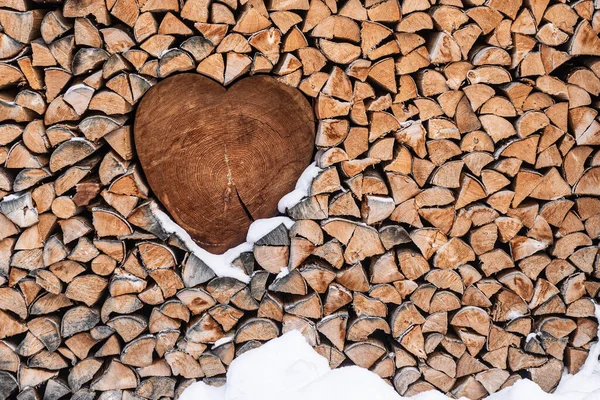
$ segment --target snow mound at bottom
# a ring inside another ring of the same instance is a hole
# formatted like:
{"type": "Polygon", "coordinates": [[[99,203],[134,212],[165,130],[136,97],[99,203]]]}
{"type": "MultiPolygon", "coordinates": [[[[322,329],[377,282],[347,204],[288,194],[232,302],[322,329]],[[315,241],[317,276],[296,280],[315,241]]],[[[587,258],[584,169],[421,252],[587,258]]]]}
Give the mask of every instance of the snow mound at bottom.
{"type": "MultiPolygon", "coordinates": [[[[227,375],[227,384],[216,389],[201,382],[194,383],[183,392],[179,400],[372,400],[400,400],[405,398],[398,395],[394,389],[371,371],[355,366],[346,367],[331,370],[326,359],[316,353],[299,332],[291,331],[278,338],[269,341],[259,348],[246,352],[231,363],[227,375]]],[[[553,394],[544,393],[536,384],[529,380],[520,380],[512,386],[487,397],[488,400],[600,400],[600,345],[594,344],[591,349],[586,363],[576,375],[565,375],[553,394]]],[[[410,398],[414,400],[447,400],[450,399],[438,391],[430,391],[410,398]]],[[[596,306],[596,314],[600,317],[600,307],[596,306]]]]}

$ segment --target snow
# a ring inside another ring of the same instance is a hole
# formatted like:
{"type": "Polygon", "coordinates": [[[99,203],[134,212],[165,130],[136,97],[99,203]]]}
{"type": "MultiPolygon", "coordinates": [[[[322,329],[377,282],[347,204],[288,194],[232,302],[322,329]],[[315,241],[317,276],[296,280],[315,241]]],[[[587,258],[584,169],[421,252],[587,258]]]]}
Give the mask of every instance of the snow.
{"type": "Polygon", "coordinates": [[[21,197],[23,194],[23,192],[18,192],[11,194],[4,197],[2,199],[0,202],[1,203],[7,202],[7,203],[11,201],[21,197]]]}
{"type": "Polygon", "coordinates": [[[199,381],[187,388],[181,396],[179,400],[267,400],[284,399],[288,400],[323,399],[331,400],[338,399],[360,399],[397,400],[396,392],[371,371],[357,367],[349,367],[331,371],[326,359],[315,352],[298,331],[291,331],[278,338],[268,342],[259,348],[246,352],[232,362],[227,373],[227,384],[220,388],[212,388],[199,381]]]}
{"type": "Polygon", "coordinates": [[[537,334],[539,333],[533,332],[529,334],[528,334],[525,340],[525,344],[526,343],[535,338],[539,335],[537,334]]]}
{"type": "Polygon", "coordinates": [[[278,209],[280,213],[285,213],[286,209],[290,208],[299,203],[304,197],[308,196],[310,187],[313,180],[322,170],[314,162],[309,165],[301,175],[293,191],[281,198],[278,204],[278,209]]]}
{"type": "Polygon", "coordinates": [[[507,313],[506,318],[509,320],[513,320],[515,319],[523,316],[523,314],[515,310],[512,310],[507,313]]]}
{"type": "Polygon", "coordinates": [[[290,271],[289,270],[287,267],[282,267],[279,274],[276,276],[276,280],[279,279],[280,279],[288,275],[290,271]]]}
{"type": "Polygon", "coordinates": [[[422,122],[419,118],[418,120],[409,120],[401,122],[400,123],[401,128],[405,128],[410,126],[413,125],[418,124],[422,124],[422,122]]]}
{"type": "Polygon", "coordinates": [[[217,340],[212,347],[213,349],[230,342],[233,341],[233,336],[226,336],[222,338],[217,340]]]}
{"type": "MultiPolygon", "coordinates": [[[[319,400],[362,400],[366,399],[389,400],[399,400],[404,399],[394,389],[372,372],[356,366],[345,367],[331,370],[325,358],[317,354],[298,331],[291,331],[278,338],[269,341],[259,348],[246,352],[232,362],[227,373],[227,382],[223,387],[215,388],[198,381],[188,387],[181,396],[180,400],[319,400]]],[[[575,375],[564,375],[559,385],[553,394],[544,393],[539,386],[529,380],[519,380],[512,386],[487,397],[487,400],[600,400],[600,345],[596,343],[591,347],[589,356],[583,368],[575,375]]],[[[413,400],[450,400],[439,391],[429,391],[412,397],[413,400]]],[[[596,305],[596,317],[600,319],[600,306],[596,305]]]]}
{"type": "Polygon", "coordinates": [[[187,231],[177,224],[165,213],[161,210],[153,202],[152,206],[154,214],[162,227],[168,234],[174,234],[184,243],[188,250],[205,263],[210,268],[214,271],[217,276],[234,278],[248,284],[251,278],[241,270],[233,266],[232,263],[241,253],[248,251],[252,251],[252,243],[245,242],[221,254],[213,254],[203,249],[195,243],[187,231]]]}
{"type": "Polygon", "coordinates": [[[159,209],[157,205],[153,203],[152,209],[161,226],[167,233],[176,235],[194,255],[200,259],[220,277],[229,277],[237,279],[248,284],[251,278],[240,269],[233,266],[232,263],[242,252],[252,251],[254,243],[269,233],[278,226],[283,223],[288,229],[293,225],[293,221],[287,217],[276,217],[256,220],[250,225],[245,242],[229,250],[222,254],[214,254],[203,249],[195,243],[187,231],[173,221],[166,213],[159,209]]]}
{"type": "Polygon", "coordinates": [[[84,137],[75,136],[73,137],[68,141],[73,141],[90,142],[84,137]]]}
{"type": "Polygon", "coordinates": [[[246,239],[247,242],[254,243],[256,242],[272,231],[274,229],[281,224],[285,225],[288,230],[294,225],[294,221],[287,217],[280,216],[270,218],[260,219],[253,222],[249,228],[246,239]]]}
{"type": "Polygon", "coordinates": [[[92,91],[94,90],[93,88],[83,83],[78,83],[80,84],[76,84],[70,87],[69,87],[65,93],[65,95],[69,94],[74,91],[80,89],[88,89],[92,91]]]}

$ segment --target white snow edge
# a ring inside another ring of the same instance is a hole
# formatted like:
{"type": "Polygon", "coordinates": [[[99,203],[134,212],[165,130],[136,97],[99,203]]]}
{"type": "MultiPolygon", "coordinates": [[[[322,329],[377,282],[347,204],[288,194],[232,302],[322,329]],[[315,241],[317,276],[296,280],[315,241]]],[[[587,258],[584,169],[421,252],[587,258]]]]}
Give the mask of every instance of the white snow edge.
{"type": "Polygon", "coordinates": [[[282,223],[289,229],[295,223],[289,217],[276,217],[265,219],[256,220],[250,225],[245,242],[220,254],[213,254],[202,248],[193,240],[187,231],[177,224],[164,212],[157,207],[153,210],[154,214],[165,231],[170,234],[174,234],[184,243],[188,250],[205,263],[218,277],[230,277],[246,283],[250,283],[250,277],[240,269],[233,266],[232,263],[242,252],[252,251],[254,243],[277,227],[282,223]]]}
{"type": "MultiPolygon", "coordinates": [[[[289,230],[295,222],[289,218],[284,216],[256,220],[249,227],[246,238],[246,242],[228,250],[222,254],[213,254],[197,245],[186,230],[171,219],[166,213],[159,209],[157,205],[153,203],[152,211],[165,231],[169,234],[175,234],[193,254],[205,263],[218,277],[231,277],[246,283],[250,282],[250,277],[241,270],[233,266],[232,262],[243,252],[252,251],[253,244],[283,223],[289,230]]],[[[291,208],[308,195],[312,181],[322,170],[313,161],[301,175],[293,191],[284,196],[278,203],[278,208],[283,214],[287,208],[291,208]]]]}
{"type": "Polygon", "coordinates": [[[278,204],[278,209],[281,214],[285,213],[287,209],[291,208],[300,202],[304,197],[308,196],[312,181],[323,170],[317,166],[315,162],[312,162],[304,171],[299,178],[293,191],[281,198],[278,204]]]}
{"type": "MultiPolygon", "coordinates": [[[[352,400],[395,400],[408,399],[397,394],[394,389],[373,372],[356,366],[345,367],[331,370],[326,359],[318,354],[306,341],[300,332],[292,331],[266,343],[259,348],[246,352],[232,362],[227,373],[227,383],[221,387],[211,387],[199,381],[191,385],[180,396],[180,400],[352,400]]],[[[581,370],[575,375],[564,375],[554,393],[550,394],[545,392],[531,380],[521,379],[512,386],[488,396],[486,400],[600,400],[600,345],[596,342],[591,348],[587,359],[581,370]]],[[[449,398],[437,391],[429,391],[412,397],[413,400],[448,400],[449,398]]],[[[596,305],[596,317],[600,320],[600,306],[596,305]]]]}

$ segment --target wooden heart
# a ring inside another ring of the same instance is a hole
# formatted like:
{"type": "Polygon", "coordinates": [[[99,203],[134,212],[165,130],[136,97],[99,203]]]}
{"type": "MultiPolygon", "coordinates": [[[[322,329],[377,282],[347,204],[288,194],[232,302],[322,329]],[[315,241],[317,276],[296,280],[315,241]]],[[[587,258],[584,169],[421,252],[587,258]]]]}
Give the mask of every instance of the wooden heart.
{"type": "Polygon", "coordinates": [[[311,106],[301,92],[266,76],[249,77],[241,80],[228,89],[208,78],[193,74],[179,74],[161,81],[146,93],[137,110],[134,127],[134,134],[136,151],[150,187],[175,220],[204,248],[214,253],[220,253],[244,241],[249,226],[254,220],[277,215],[277,205],[280,198],[293,189],[297,180],[312,159],[315,131],[314,115],[311,106]]]}

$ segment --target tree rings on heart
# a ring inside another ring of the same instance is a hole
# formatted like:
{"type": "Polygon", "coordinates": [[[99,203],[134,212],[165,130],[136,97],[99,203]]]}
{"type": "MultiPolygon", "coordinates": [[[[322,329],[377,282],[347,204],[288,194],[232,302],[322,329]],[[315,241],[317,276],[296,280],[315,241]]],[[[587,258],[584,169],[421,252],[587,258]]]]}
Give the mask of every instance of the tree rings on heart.
{"type": "Polygon", "coordinates": [[[312,107],[300,91],[265,76],[256,76],[243,79],[227,89],[209,78],[193,74],[180,74],[164,80],[153,87],[146,93],[137,110],[134,127],[135,147],[149,185],[176,222],[182,226],[202,247],[214,253],[220,253],[243,242],[249,226],[254,220],[277,215],[277,205],[280,198],[293,189],[299,177],[312,160],[315,126],[312,107]]]}

